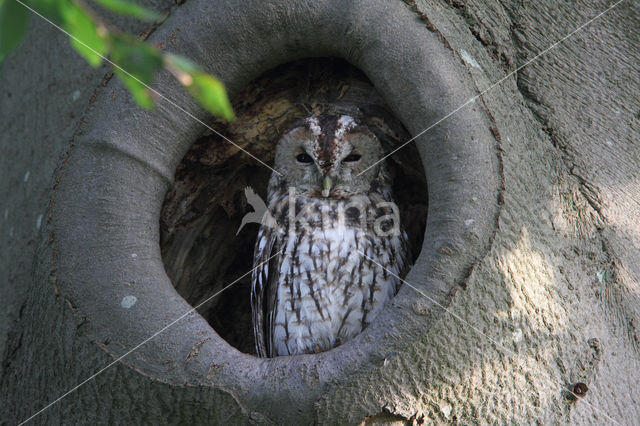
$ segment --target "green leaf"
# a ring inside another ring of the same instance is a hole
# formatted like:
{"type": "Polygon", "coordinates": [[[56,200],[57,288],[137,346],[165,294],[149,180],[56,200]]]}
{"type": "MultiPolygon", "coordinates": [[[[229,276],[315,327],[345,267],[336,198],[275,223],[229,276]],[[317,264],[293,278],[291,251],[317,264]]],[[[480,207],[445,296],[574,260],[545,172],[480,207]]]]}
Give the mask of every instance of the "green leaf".
{"type": "Polygon", "coordinates": [[[222,83],[214,77],[203,72],[201,67],[187,58],[167,53],[164,58],[168,69],[187,89],[192,96],[206,109],[214,115],[221,116],[229,121],[233,120],[235,117],[224,87],[222,83]]]}
{"type": "Polygon", "coordinates": [[[123,35],[118,35],[111,38],[111,45],[112,49],[111,58],[113,62],[123,69],[114,66],[114,71],[119,78],[129,90],[138,104],[145,108],[152,108],[154,103],[149,90],[145,85],[150,85],[153,81],[154,75],[162,66],[162,58],[159,52],[151,46],[145,43],[123,35]]]}
{"type": "Polygon", "coordinates": [[[137,4],[124,0],[93,0],[106,8],[122,15],[132,16],[147,21],[159,21],[163,19],[164,15],[155,11],[143,7],[137,4]]]}
{"type": "Polygon", "coordinates": [[[147,87],[142,84],[137,80],[131,76],[123,72],[119,68],[114,68],[114,72],[118,78],[122,81],[134,98],[134,99],[138,105],[146,109],[150,109],[154,107],[155,104],[147,87]]]}
{"type": "Polygon", "coordinates": [[[39,13],[56,24],[57,25],[63,25],[63,20],[60,14],[59,8],[59,4],[60,0],[31,0],[27,3],[39,13]]]}
{"type": "Polygon", "coordinates": [[[0,0],[0,61],[2,61],[6,55],[18,45],[25,31],[27,26],[28,10],[23,6],[14,0],[0,0]]]}
{"type": "Polygon", "coordinates": [[[217,116],[221,116],[229,122],[235,118],[231,105],[229,101],[223,84],[217,79],[203,72],[197,72],[191,75],[192,80],[191,84],[186,85],[187,89],[196,100],[206,109],[211,113],[217,116]]]}
{"type": "Polygon", "coordinates": [[[172,67],[173,67],[179,71],[190,75],[197,72],[201,72],[203,70],[200,66],[188,59],[180,56],[169,53],[165,53],[165,61],[172,67]]]}
{"type": "Polygon", "coordinates": [[[69,0],[62,0],[58,2],[58,9],[63,21],[63,28],[73,36],[71,42],[76,51],[84,57],[92,66],[97,67],[101,62],[107,48],[106,42],[98,32],[96,25],[90,15],[79,5],[69,0]]]}
{"type": "Polygon", "coordinates": [[[154,76],[157,71],[162,68],[163,62],[161,53],[151,45],[124,34],[111,36],[112,51],[111,58],[118,65],[146,84],[151,84],[154,76]]]}

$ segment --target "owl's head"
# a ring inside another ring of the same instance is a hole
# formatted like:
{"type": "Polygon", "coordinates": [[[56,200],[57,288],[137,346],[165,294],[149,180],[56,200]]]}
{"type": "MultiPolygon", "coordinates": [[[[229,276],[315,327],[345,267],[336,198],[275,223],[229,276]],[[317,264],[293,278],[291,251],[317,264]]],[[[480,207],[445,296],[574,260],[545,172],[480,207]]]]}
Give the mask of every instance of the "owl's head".
{"type": "Polygon", "coordinates": [[[384,162],[366,170],[383,156],[383,149],[378,139],[365,125],[360,124],[352,117],[345,115],[322,115],[317,117],[311,117],[297,123],[284,133],[278,144],[275,157],[275,168],[282,176],[273,175],[279,185],[296,188],[297,195],[312,197],[344,198],[367,193],[382,183],[381,178],[386,175],[384,162]]]}

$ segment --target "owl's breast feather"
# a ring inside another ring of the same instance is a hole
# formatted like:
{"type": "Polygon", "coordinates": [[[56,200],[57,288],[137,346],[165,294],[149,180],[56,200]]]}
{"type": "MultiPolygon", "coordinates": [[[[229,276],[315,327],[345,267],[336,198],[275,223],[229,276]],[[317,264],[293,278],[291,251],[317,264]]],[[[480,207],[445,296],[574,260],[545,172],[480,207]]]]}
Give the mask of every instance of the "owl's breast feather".
{"type": "MultiPolygon", "coordinates": [[[[351,225],[330,217],[327,221],[295,227],[297,232],[285,232],[280,235],[277,248],[281,253],[278,269],[277,297],[273,338],[274,347],[278,355],[309,353],[330,349],[336,345],[352,338],[372,321],[388,300],[392,298],[399,284],[397,278],[387,272],[398,274],[403,260],[403,234],[380,237],[369,226],[351,225]],[[360,251],[374,259],[375,263],[363,256],[360,251]],[[384,271],[377,263],[383,264],[388,271],[384,271]]],[[[315,212],[323,213],[323,208],[331,207],[331,202],[315,208],[315,212]]]]}

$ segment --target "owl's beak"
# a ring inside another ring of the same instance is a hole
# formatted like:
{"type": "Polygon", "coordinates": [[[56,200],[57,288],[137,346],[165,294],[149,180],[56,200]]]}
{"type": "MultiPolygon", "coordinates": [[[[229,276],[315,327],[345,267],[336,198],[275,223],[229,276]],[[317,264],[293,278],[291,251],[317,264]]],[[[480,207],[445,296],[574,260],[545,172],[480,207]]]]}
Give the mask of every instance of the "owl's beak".
{"type": "Polygon", "coordinates": [[[324,197],[329,197],[330,192],[332,187],[332,181],[331,177],[327,176],[324,177],[322,195],[324,197]]]}

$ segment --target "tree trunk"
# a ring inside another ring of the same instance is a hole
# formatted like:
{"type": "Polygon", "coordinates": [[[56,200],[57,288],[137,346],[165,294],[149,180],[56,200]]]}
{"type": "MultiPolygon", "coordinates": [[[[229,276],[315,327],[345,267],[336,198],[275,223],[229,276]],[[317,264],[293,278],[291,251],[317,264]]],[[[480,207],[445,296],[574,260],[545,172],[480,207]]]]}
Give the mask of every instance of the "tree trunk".
{"type": "MultiPolygon", "coordinates": [[[[180,160],[204,128],[162,102],[157,111],[140,113],[120,86],[104,76],[106,69],[91,70],[70,50],[64,36],[35,17],[23,45],[3,62],[0,72],[2,233],[6,243],[0,247],[1,296],[7,307],[1,321],[0,423],[12,424],[29,419],[39,423],[374,423],[395,421],[453,423],[632,423],[639,418],[640,348],[640,190],[638,168],[640,157],[640,7],[634,2],[583,4],[461,1],[362,2],[215,2],[193,0],[171,7],[171,17],[150,36],[154,43],[192,58],[223,79],[232,95],[272,66],[306,56],[341,56],[363,70],[414,137],[476,95],[476,99],[415,140],[429,183],[429,214],[422,252],[397,298],[371,328],[353,341],[324,354],[263,360],[236,350],[225,343],[197,313],[171,324],[192,307],[174,290],[161,264],[159,212],[180,160]],[[137,304],[125,309],[124,298],[135,293],[137,304]],[[562,38],[597,17],[566,40],[562,38]]],[[[157,87],[198,118],[207,117],[163,75],[157,87]]],[[[121,25],[131,31],[150,33],[141,26],[121,25]]],[[[156,8],[170,7],[170,2],[155,1],[156,8]]]]}

